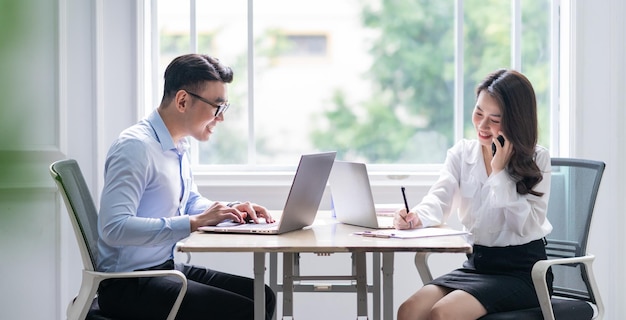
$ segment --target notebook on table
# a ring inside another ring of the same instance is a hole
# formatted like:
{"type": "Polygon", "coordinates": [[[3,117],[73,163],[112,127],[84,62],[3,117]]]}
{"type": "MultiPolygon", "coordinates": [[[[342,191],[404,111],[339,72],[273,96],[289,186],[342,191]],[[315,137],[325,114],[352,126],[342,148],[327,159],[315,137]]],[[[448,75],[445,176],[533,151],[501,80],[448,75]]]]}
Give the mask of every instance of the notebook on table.
{"type": "Polygon", "coordinates": [[[199,230],[207,232],[236,233],[273,234],[280,234],[301,229],[312,224],[314,221],[323,195],[336,154],[334,151],[321,153],[307,154],[301,156],[292,184],[279,220],[273,223],[252,223],[242,224],[230,222],[225,222],[221,223],[216,226],[208,226],[200,227],[199,230]]]}
{"type": "Polygon", "coordinates": [[[329,183],[332,197],[333,207],[336,219],[342,223],[375,229],[389,229],[393,228],[393,215],[388,214],[382,215],[377,214],[366,166],[364,163],[341,161],[335,161],[329,179],[329,183]]]}

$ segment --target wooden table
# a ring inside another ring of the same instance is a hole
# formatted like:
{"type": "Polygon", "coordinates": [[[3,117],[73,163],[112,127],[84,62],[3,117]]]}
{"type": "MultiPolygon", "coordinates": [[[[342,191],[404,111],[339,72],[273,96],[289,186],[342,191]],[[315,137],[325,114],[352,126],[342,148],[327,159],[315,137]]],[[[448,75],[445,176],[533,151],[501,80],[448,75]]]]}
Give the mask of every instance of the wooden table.
{"type": "MultiPolygon", "coordinates": [[[[383,319],[393,319],[393,252],[442,252],[465,253],[471,252],[471,247],[462,236],[452,236],[406,239],[364,237],[353,233],[369,229],[334,222],[327,213],[320,213],[314,224],[304,229],[279,235],[247,234],[216,234],[200,232],[194,232],[187,238],[177,244],[176,249],[181,252],[252,252],[254,256],[254,283],[255,319],[260,320],[265,319],[265,294],[264,289],[266,253],[283,253],[284,274],[292,272],[294,255],[301,253],[353,253],[356,259],[356,275],[361,281],[357,281],[358,318],[367,318],[367,299],[365,254],[369,252],[382,254],[383,258],[383,319]]],[[[293,291],[292,284],[283,282],[283,319],[290,319],[292,314],[292,300],[293,291]]]]}

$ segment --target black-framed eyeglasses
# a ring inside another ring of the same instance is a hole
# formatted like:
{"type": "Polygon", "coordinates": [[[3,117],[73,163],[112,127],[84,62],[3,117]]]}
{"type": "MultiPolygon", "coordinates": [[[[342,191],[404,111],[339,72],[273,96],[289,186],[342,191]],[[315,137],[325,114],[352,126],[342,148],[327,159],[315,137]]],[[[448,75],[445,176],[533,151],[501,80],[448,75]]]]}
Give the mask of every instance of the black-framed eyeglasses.
{"type": "Polygon", "coordinates": [[[216,117],[223,113],[227,111],[230,105],[229,102],[225,102],[219,105],[215,104],[204,98],[196,94],[186,90],[183,91],[187,92],[190,95],[199,100],[208,104],[213,107],[217,109],[215,113],[215,117],[216,117]]]}

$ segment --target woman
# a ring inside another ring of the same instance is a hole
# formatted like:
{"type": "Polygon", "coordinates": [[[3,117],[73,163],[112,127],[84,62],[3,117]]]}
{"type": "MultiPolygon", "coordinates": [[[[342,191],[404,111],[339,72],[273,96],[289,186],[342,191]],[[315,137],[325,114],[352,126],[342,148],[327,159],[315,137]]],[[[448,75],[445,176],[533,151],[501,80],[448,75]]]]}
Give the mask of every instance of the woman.
{"type": "MultiPolygon", "coordinates": [[[[550,186],[550,155],[546,149],[537,145],[538,127],[535,95],[531,84],[525,76],[516,71],[503,69],[488,75],[476,90],[477,98],[472,119],[478,138],[474,140],[461,140],[449,150],[440,177],[420,203],[407,213],[406,209],[397,210],[393,223],[397,229],[421,228],[445,224],[453,207],[458,207],[458,216],[465,229],[473,235],[473,252],[463,266],[426,284],[402,304],[398,311],[398,320],[411,319],[476,319],[486,314],[539,306],[531,279],[531,270],[534,262],[546,258],[544,238],[553,229],[546,217],[550,186]]],[[[552,274],[548,273],[548,280],[550,291],[552,287],[552,274]]]]}

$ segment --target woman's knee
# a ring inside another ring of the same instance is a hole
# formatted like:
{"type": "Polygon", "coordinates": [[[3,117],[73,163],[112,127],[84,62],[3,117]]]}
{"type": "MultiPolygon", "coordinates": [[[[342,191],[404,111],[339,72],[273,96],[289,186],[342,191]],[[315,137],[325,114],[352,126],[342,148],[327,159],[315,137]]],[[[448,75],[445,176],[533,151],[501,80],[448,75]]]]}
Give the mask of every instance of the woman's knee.
{"type": "Polygon", "coordinates": [[[397,320],[406,320],[425,319],[432,304],[428,302],[428,299],[423,299],[418,292],[410,297],[399,306],[397,313],[397,320]]]}
{"type": "Polygon", "coordinates": [[[400,305],[397,312],[397,319],[400,320],[406,320],[410,319],[411,314],[410,309],[409,301],[407,300],[400,305]]]}
{"type": "Polygon", "coordinates": [[[467,292],[456,290],[446,296],[433,305],[430,311],[430,320],[449,319],[476,319],[486,314],[486,310],[478,300],[467,292]]]}
{"type": "Polygon", "coordinates": [[[448,306],[439,304],[435,304],[430,311],[430,320],[456,319],[455,316],[455,310],[452,309],[448,306]]]}

